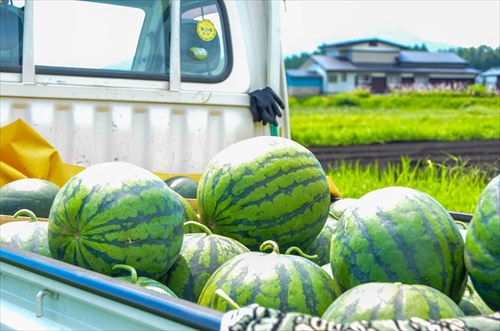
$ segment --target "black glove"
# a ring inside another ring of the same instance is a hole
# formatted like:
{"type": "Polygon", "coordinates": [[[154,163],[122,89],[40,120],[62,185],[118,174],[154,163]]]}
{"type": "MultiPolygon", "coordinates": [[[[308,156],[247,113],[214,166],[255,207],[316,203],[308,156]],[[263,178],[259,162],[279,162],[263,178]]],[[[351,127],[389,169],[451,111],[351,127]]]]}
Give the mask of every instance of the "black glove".
{"type": "Polygon", "coordinates": [[[250,93],[250,109],[253,115],[253,121],[255,122],[262,121],[264,125],[271,123],[278,127],[278,123],[275,116],[281,117],[282,113],[278,107],[278,104],[282,109],[286,108],[282,100],[275,93],[269,86],[261,90],[256,90],[250,93]]]}

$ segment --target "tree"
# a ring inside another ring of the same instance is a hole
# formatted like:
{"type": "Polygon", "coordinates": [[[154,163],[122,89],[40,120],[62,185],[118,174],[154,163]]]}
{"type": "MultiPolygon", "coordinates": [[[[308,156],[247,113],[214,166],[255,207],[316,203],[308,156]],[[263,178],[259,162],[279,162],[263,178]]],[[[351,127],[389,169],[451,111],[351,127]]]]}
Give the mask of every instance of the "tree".
{"type": "Polygon", "coordinates": [[[300,67],[305,61],[311,57],[311,55],[323,54],[323,52],[318,50],[317,50],[312,53],[304,52],[303,52],[299,55],[294,55],[290,57],[285,57],[284,61],[286,70],[287,69],[296,69],[300,67]]]}
{"type": "Polygon", "coordinates": [[[482,71],[488,70],[493,67],[500,67],[500,46],[494,49],[490,46],[482,45],[477,48],[473,47],[463,48],[460,47],[456,48],[451,48],[447,50],[439,50],[441,51],[454,53],[469,62],[469,67],[482,71]]]}
{"type": "Polygon", "coordinates": [[[420,46],[417,44],[413,45],[415,46],[409,47],[410,50],[419,51],[428,51],[428,49],[426,45],[424,44],[426,43],[422,43],[422,45],[420,46]]]}

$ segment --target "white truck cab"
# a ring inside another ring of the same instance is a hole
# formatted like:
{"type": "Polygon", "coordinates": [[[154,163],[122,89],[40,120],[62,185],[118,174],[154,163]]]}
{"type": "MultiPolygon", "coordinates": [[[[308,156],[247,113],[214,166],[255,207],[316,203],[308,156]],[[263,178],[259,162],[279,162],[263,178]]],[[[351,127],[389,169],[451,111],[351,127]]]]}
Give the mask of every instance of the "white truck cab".
{"type": "Polygon", "coordinates": [[[280,1],[164,0],[0,0],[0,65],[1,127],[21,118],[32,127],[56,149],[65,163],[85,167],[102,162],[117,161],[129,162],[155,172],[170,174],[201,174],[208,163],[219,151],[236,142],[256,136],[275,135],[290,138],[289,118],[284,64],[282,59],[280,35],[280,1]],[[276,126],[253,121],[249,92],[269,86],[286,104],[276,126]]]}
{"type": "MultiPolygon", "coordinates": [[[[0,0],[0,127],[22,119],[53,146],[66,164],[86,167],[103,162],[124,161],[161,174],[201,174],[210,160],[221,150],[239,141],[257,136],[274,135],[290,138],[285,73],[280,40],[280,1],[166,0],[0,0]],[[284,103],[276,125],[266,124],[254,116],[250,93],[270,87],[284,103]]],[[[0,245],[0,330],[71,330],[219,330],[223,313],[187,301],[162,295],[88,270],[6,245],[0,245]]]]}

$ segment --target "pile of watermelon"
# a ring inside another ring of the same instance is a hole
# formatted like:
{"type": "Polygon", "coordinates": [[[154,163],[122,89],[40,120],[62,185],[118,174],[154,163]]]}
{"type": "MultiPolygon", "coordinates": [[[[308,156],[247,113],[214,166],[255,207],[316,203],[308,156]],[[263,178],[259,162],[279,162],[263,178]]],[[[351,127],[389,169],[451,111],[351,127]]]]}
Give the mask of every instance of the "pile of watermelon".
{"type": "Polygon", "coordinates": [[[500,174],[488,184],[478,201],[476,210],[465,234],[442,205],[426,193],[406,187],[388,187],[370,192],[358,199],[341,199],[332,204],[330,183],[318,160],[308,149],[288,139],[267,136],[248,139],[228,147],[213,158],[197,182],[187,177],[176,177],[165,181],[145,169],[124,162],[110,162],[91,166],[68,181],[57,193],[48,216],[48,243],[52,257],[88,269],[122,279],[133,271],[134,282],[145,277],[164,285],[172,296],[223,311],[235,309],[254,303],[269,308],[318,316],[335,323],[347,323],[359,320],[404,319],[417,317],[428,320],[485,314],[500,310],[500,174]],[[187,200],[196,200],[197,211],[187,200]]]}

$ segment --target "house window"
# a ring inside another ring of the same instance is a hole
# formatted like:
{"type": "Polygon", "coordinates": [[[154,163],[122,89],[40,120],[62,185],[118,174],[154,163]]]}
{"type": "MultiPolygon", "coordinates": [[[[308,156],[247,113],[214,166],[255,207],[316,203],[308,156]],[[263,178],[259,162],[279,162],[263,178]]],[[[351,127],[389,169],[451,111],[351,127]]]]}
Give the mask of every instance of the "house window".
{"type": "Polygon", "coordinates": [[[328,82],[331,83],[337,83],[338,81],[338,76],[335,72],[335,74],[331,73],[329,74],[328,75],[328,82]]]}
{"type": "Polygon", "coordinates": [[[347,74],[345,73],[341,73],[341,80],[342,82],[346,82],[347,80],[347,74]]]}
{"type": "Polygon", "coordinates": [[[376,47],[378,44],[378,42],[376,41],[369,41],[369,46],[372,47],[376,47]]]}
{"type": "Polygon", "coordinates": [[[400,85],[400,76],[396,75],[388,75],[387,78],[387,85],[392,86],[396,86],[400,85]]]}
{"type": "Polygon", "coordinates": [[[358,75],[357,80],[358,84],[371,84],[371,75],[358,75]]]}
{"type": "Polygon", "coordinates": [[[425,85],[428,84],[428,76],[416,75],[414,79],[414,83],[417,84],[421,84],[425,85]]]}

